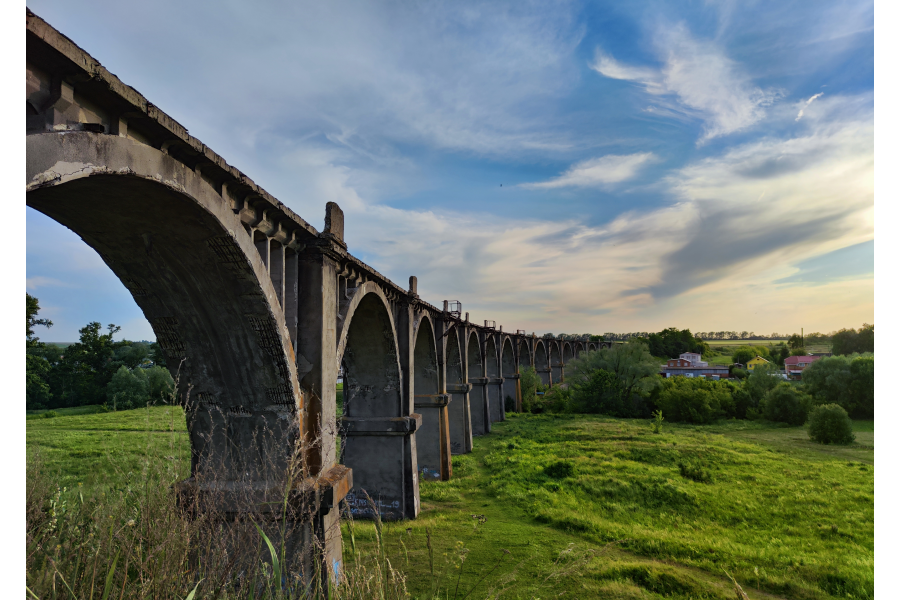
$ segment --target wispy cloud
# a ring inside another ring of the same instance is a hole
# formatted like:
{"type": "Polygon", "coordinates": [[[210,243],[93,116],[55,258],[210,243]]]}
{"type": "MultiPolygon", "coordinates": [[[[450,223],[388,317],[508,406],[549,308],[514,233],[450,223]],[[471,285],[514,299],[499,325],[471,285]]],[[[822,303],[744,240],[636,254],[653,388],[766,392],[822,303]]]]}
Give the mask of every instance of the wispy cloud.
{"type": "Polygon", "coordinates": [[[821,92],[814,95],[807,100],[802,105],[796,117],[795,121],[799,121],[803,117],[805,109],[815,100],[825,94],[821,92]]]}
{"type": "Polygon", "coordinates": [[[765,90],[755,86],[741,67],[727,56],[724,50],[714,43],[695,39],[684,25],[660,27],[656,37],[657,50],[662,66],[658,68],[625,65],[598,49],[590,66],[601,75],[616,79],[632,81],[643,86],[650,95],[674,95],[682,105],[697,112],[705,123],[700,142],[742,130],[760,121],[765,115],[765,108],[784,95],[780,90],[765,90]]]}
{"type": "MultiPolygon", "coordinates": [[[[420,293],[428,300],[460,299],[473,311],[473,319],[496,318],[509,327],[528,323],[530,327],[600,329],[610,322],[644,324],[644,328],[668,326],[659,317],[677,313],[694,322],[721,317],[721,307],[707,306],[706,298],[740,298],[734,290],[743,290],[746,299],[776,297],[785,302],[800,301],[775,283],[797,272],[790,264],[873,238],[873,127],[870,113],[825,122],[804,120],[806,131],[794,138],[769,138],[735,147],[721,155],[697,161],[671,173],[663,182],[674,201],[667,206],[644,212],[625,212],[603,225],[589,226],[574,220],[546,221],[508,218],[499,222],[484,215],[429,211],[407,211],[363,202],[347,213],[348,240],[362,249],[378,268],[399,282],[412,274],[419,276],[420,293]],[[692,303],[708,307],[703,318],[676,307],[692,303]]],[[[857,106],[858,98],[832,98],[831,115],[841,114],[834,105],[857,106]]],[[[855,286],[851,294],[865,311],[865,287],[855,286]]],[[[820,302],[820,317],[827,316],[827,305],[820,302]]],[[[772,323],[771,313],[759,322],[772,323]]]]}
{"type": "Polygon", "coordinates": [[[595,187],[624,181],[633,178],[642,166],[652,161],[657,157],[652,153],[647,152],[628,155],[610,155],[578,162],[558,177],[543,182],[525,183],[518,186],[528,189],[550,189],[568,187],[595,187]]]}

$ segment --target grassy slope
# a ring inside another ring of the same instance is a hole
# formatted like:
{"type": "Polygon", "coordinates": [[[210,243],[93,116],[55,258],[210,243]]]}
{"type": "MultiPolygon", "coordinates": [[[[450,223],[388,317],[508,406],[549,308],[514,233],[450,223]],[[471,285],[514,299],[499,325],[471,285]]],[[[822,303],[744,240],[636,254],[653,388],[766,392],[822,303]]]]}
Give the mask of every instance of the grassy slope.
{"type": "MultiPolygon", "coordinates": [[[[723,569],[734,575],[751,597],[829,598],[849,592],[856,597],[870,596],[873,584],[874,472],[873,428],[870,423],[857,423],[859,445],[847,448],[823,447],[806,441],[802,428],[772,428],[759,423],[729,422],[710,427],[665,425],[663,435],[653,435],[644,422],[585,416],[550,417],[522,415],[494,425],[493,434],[476,439],[474,453],[454,458],[454,478],[448,482],[422,482],[422,512],[419,520],[385,524],[386,541],[394,566],[409,572],[411,592],[424,597],[432,583],[425,531],[433,531],[435,574],[453,589],[452,563],[462,547],[469,550],[459,590],[478,585],[472,597],[484,597],[491,587],[508,587],[506,598],[551,596],[634,598],[659,596],[733,598],[723,569]],[[576,468],[575,476],[556,481],[543,474],[543,466],[558,460],[570,461],[576,468]],[[698,483],[681,477],[678,463],[686,461],[711,473],[713,483],[698,483]],[[479,585],[478,580],[500,560],[500,566],[479,585]],[[553,564],[572,543],[574,547],[553,564]]],[[[141,470],[142,456],[171,461],[179,477],[186,474],[188,447],[181,410],[159,407],[145,410],[27,421],[29,451],[40,447],[46,461],[61,468],[63,486],[78,482],[119,485],[141,470]]],[[[356,522],[352,535],[361,548],[375,539],[372,523],[356,522]]],[[[350,561],[349,530],[345,523],[346,556],[350,561]]]]}

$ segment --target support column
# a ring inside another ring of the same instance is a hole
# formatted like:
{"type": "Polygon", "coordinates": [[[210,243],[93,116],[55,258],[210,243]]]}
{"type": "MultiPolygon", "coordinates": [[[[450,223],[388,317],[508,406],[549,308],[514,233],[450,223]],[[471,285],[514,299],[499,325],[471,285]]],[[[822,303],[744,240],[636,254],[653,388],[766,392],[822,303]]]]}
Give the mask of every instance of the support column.
{"type": "Polygon", "coordinates": [[[487,387],[489,380],[487,377],[470,377],[469,382],[473,388],[469,394],[472,435],[477,436],[484,435],[491,432],[491,421],[489,411],[489,400],[487,387]]]}
{"type": "Polygon", "coordinates": [[[505,380],[503,377],[492,377],[488,379],[486,389],[489,400],[487,410],[488,408],[489,422],[505,421],[505,409],[504,405],[505,399],[503,395],[503,384],[505,380]]]}
{"type": "Polygon", "coordinates": [[[472,427],[469,394],[473,387],[471,383],[463,384],[447,384],[447,390],[451,395],[452,401],[448,407],[448,412],[450,435],[450,446],[452,454],[463,454],[471,452],[473,447],[472,440],[472,427]]]}
{"type": "Polygon", "coordinates": [[[417,413],[421,414],[423,424],[420,430],[417,459],[419,471],[425,478],[446,481],[451,478],[452,470],[450,458],[450,436],[449,429],[448,408],[451,398],[449,394],[435,394],[433,395],[415,395],[414,407],[417,413]],[[429,443],[420,443],[426,439],[429,443]]]}

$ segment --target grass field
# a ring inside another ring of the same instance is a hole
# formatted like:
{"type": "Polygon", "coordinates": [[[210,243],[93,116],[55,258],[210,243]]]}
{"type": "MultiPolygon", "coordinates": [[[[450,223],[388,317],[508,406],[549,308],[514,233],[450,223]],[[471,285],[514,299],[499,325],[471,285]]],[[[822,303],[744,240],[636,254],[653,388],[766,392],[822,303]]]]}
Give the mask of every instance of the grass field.
{"type": "MultiPolygon", "coordinates": [[[[510,415],[507,421],[494,424],[494,433],[476,439],[473,453],[454,457],[452,481],[421,483],[422,513],[417,520],[384,524],[385,538],[393,566],[408,573],[408,587],[415,597],[428,598],[437,580],[452,599],[459,575],[458,597],[481,598],[502,590],[502,598],[735,598],[728,572],[752,598],[871,598],[874,594],[874,429],[871,422],[856,422],[857,444],[845,448],[811,443],[802,428],[785,428],[757,422],[732,421],[710,426],[665,425],[661,435],[652,434],[646,422],[587,416],[510,415]],[[460,576],[460,556],[466,556],[460,576]]],[[[29,452],[40,451],[46,463],[59,470],[60,485],[84,483],[88,492],[125,484],[140,473],[145,457],[170,463],[173,478],[186,476],[189,450],[180,408],[158,407],[145,410],[28,419],[26,427],[29,452]]],[[[359,548],[371,547],[376,532],[370,522],[344,524],[347,559],[351,536],[359,548]]]]}

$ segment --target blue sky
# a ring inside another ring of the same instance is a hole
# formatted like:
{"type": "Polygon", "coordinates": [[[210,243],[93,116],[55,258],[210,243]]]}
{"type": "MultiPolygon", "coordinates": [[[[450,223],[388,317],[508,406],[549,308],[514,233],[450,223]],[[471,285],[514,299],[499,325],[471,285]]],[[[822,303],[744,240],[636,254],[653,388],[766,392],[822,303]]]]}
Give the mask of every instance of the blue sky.
{"type": "MultiPolygon", "coordinates": [[[[32,0],[28,6],[275,196],[321,229],[326,201],[337,201],[345,211],[349,250],[400,284],[415,273],[425,300],[459,299],[475,320],[494,319],[508,329],[560,333],[653,330],[674,326],[696,330],[827,331],[874,321],[874,29],[872,2],[340,2],[153,2],[32,0]]],[[[29,208],[27,219],[27,287],[56,325],[41,338],[70,342],[88,320],[119,324],[129,339],[152,339],[152,332],[125,289],[77,237],[29,208]]]]}

